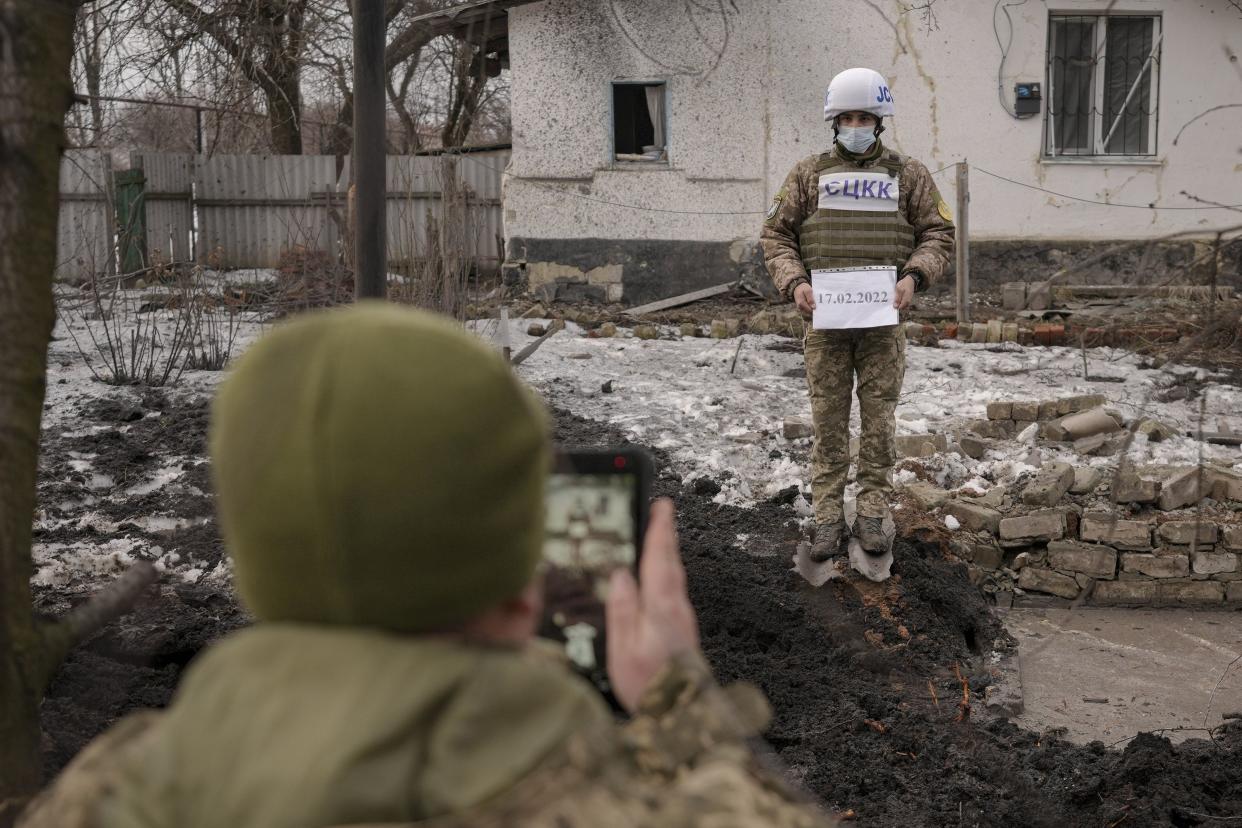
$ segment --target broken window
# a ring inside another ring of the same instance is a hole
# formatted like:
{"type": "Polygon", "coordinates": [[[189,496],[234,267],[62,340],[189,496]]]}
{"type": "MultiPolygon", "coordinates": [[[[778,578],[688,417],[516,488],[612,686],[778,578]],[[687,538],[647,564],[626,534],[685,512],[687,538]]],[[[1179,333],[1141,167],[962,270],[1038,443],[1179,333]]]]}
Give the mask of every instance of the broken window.
{"type": "Polygon", "coordinates": [[[666,120],[665,115],[666,87],[664,83],[631,83],[613,83],[614,158],[621,161],[658,162],[667,160],[666,143],[666,120]]]}
{"type": "Polygon", "coordinates": [[[1161,24],[1160,16],[1114,15],[1054,15],[1050,16],[1047,79],[1049,91],[1045,127],[1047,155],[1054,156],[1154,155],[1156,150],[1161,24]]]}

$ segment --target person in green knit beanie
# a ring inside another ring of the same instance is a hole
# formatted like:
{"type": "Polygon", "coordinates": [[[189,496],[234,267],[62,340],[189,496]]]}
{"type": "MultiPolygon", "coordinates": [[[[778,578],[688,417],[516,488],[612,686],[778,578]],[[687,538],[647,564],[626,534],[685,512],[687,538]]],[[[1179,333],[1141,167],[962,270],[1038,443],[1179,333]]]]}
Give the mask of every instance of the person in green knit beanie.
{"type": "Polygon", "coordinates": [[[832,824],[815,803],[770,770],[747,745],[770,715],[762,695],[749,685],[716,686],[701,655],[669,502],[654,503],[637,580],[627,570],[613,573],[607,606],[608,672],[616,695],[633,716],[619,725],[593,687],[573,673],[557,650],[533,637],[541,611],[540,550],[550,448],[544,407],[492,349],[447,320],[393,305],[366,304],[305,315],[280,326],[245,353],[221,387],[213,405],[210,445],[221,525],[235,568],[237,590],[257,622],[209,647],[188,669],[169,710],[130,715],[87,747],[17,823],[28,828],[323,828],[331,826],[818,826],[832,824]]]}

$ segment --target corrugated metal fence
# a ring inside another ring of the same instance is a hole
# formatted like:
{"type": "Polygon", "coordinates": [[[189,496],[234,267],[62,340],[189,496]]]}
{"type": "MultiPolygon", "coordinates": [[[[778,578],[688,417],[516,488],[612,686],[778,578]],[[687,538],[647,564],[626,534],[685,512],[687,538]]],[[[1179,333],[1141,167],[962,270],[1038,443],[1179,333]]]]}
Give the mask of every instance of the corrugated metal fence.
{"type": "MultiPolygon", "coordinates": [[[[145,209],[145,261],[194,261],[220,268],[275,268],[286,251],[300,247],[340,254],[348,220],[348,157],[341,164],[332,156],[247,156],[132,153],[129,167],[143,172],[143,202],[145,209]]],[[[501,180],[511,152],[507,149],[433,156],[393,156],[388,159],[388,255],[391,266],[398,267],[421,260],[445,220],[445,203],[461,208],[451,210],[452,220],[465,223],[453,234],[480,270],[495,269],[503,258],[501,180]]],[[[61,167],[60,278],[79,279],[108,272],[115,217],[109,157],[91,149],[68,152],[61,167]]]]}

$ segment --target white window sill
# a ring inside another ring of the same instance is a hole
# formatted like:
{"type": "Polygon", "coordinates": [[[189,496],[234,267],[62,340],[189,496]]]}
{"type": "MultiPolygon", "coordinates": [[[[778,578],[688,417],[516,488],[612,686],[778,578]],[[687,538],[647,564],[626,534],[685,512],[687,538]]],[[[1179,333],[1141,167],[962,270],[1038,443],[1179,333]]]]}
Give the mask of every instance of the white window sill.
{"type": "Polygon", "coordinates": [[[612,163],[603,169],[612,170],[639,171],[668,171],[676,169],[666,160],[631,161],[614,159],[612,163]]]}
{"type": "Polygon", "coordinates": [[[1150,156],[1099,155],[1095,156],[1082,155],[1076,156],[1067,155],[1063,156],[1041,156],[1040,165],[1074,165],[1097,166],[1164,166],[1166,161],[1162,158],[1150,156]]]}

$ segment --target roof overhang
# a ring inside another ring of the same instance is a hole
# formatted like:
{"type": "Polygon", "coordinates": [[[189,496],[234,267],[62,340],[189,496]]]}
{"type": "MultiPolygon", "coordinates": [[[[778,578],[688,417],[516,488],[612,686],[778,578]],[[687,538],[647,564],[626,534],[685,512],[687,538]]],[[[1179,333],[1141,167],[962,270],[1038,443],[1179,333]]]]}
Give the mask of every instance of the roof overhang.
{"type": "Polygon", "coordinates": [[[411,23],[423,26],[429,31],[438,35],[448,35],[470,43],[483,50],[487,54],[496,53],[506,68],[508,64],[508,9],[528,4],[539,0],[471,0],[445,9],[420,15],[412,19],[411,23]]]}

